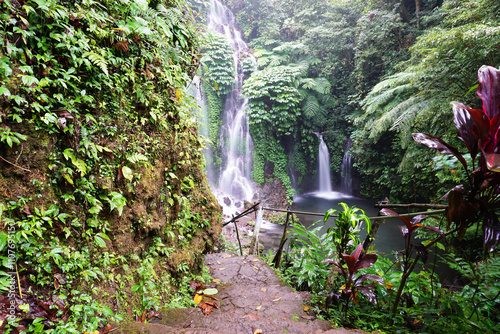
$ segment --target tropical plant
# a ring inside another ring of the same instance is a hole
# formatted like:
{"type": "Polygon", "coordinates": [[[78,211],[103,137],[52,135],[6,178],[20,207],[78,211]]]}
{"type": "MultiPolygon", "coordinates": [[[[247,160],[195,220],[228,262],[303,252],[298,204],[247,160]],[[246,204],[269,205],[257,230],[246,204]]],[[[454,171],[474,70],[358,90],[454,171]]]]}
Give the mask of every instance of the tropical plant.
{"type": "Polygon", "coordinates": [[[478,221],[482,219],[483,241],[485,252],[491,252],[496,249],[500,240],[500,223],[497,216],[496,211],[500,206],[500,194],[498,190],[500,183],[500,154],[497,153],[500,146],[500,137],[498,131],[500,127],[498,120],[500,116],[500,71],[492,67],[484,66],[478,70],[479,83],[477,89],[477,93],[483,102],[483,110],[474,109],[457,102],[452,102],[455,125],[458,131],[458,137],[466,146],[472,160],[472,165],[468,165],[466,160],[459,150],[439,137],[429,134],[417,133],[412,136],[414,140],[431,148],[437,149],[440,153],[453,154],[463,166],[467,174],[467,183],[453,188],[448,194],[448,227],[454,222],[459,230],[459,240],[463,238],[467,229],[478,221]]]}
{"type": "Polygon", "coordinates": [[[435,226],[431,226],[420,224],[430,217],[425,215],[419,215],[415,216],[411,219],[402,216],[390,209],[384,208],[378,213],[383,216],[395,216],[400,218],[405,224],[405,226],[398,226],[405,241],[405,248],[402,255],[402,275],[399,287],[395,299],[392,310],[393,315],[396,315],[397,308],[407,280],[410,275],[413,271],[419,259],[425,263],[427,260],[428,252],[428,248],[438,240],[438,238],[424,246],[422,243],[416,244],[412,241],[412,233],[418,228],[424,228],[439,234],[440,236],[444,235],[443,231],[439,228],[435,226]]]}
{"type": "Polygon", "coordinates": [[[339,260],[327,259],[322,262],[326,263],[333,264],[336,271],[341,274],[344,279],[344,283],[339,291],[332,291],[326,299],[327,310],[331,303],[338,304],[341,299],[345,301],[343,306],[344,316],[344,321],[347,320],[347,312],[349,308],[349,304],[351,300],[356,301],[358,292],[367,298],[373,304],[377,303],[374,291],[375,283],[382,285],[384,282],[383,278],[375,274],[359,274],[360,270],[371,267],[377,261],[378,255],[373,253],[362,254],[363,245],[361,242],[351,254],[342,254],[345,264],[341,264],[339,260]],[[368,281],[372,281],[374,283],[363,284],[368,281]]]}
{"type": "Polygon", "coordinates": [[[338,205],[342,207],[343,211],[331,209],[326,212],[324,216],[324,223],[331,217],[335,217],[335,226],[328,229],[328,234],[331,238],[331,241],[334,246],[336,251],[336,255],[339,260],[342,259],[342,254],[352,252],[354,249],[354,245],[359,244],[360,240],[358,236],[361,230],[363,221],[366,223],[366,232],[369,236],[371,229],[371,222],[365,214],[363,210],[355,207],[350,207],[345,203],[339,203],[338,205]]]}

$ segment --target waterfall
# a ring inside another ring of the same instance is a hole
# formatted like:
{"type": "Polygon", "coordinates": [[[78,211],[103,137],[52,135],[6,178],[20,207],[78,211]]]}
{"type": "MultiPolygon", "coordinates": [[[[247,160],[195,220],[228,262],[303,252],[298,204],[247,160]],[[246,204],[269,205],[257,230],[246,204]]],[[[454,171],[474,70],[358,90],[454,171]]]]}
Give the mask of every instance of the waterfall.
{"type": "Polygon", "coordinates": [[[318,155],[319,175],[319,192],[332,192],[331,180],[330,171],[330,155],[326,144],[323,139],[323,137],[320,133],[314,132],[320,140],[319,151],[318,155]]]}
{"type": "Polygon", "coordinates": [[[351,146],[352,148],[352,142],[349,140],[345,151],[341,165],[341,192],[348,195],[353,195],[352,174],[352,157],[350,151],[351,146]]]}
{"type": "Polygon", "coordinates": [[[221,138],[220,142],[223,161],[217,189],[219,202],[223,205],[226,213],[231,210],[226,207],[237,201],[252,201],[254,193],[250,180],[250,176],[252,168],[252,156],[253,144],[245,112],[248,100],[240,95],[243,82],[243,76],[241,63],[242,55],[253,57],[249,52],[248,46],[243,40],[240,32],[237,28],[234,14],[225,6],[217,0],[211,0],[211,8],[208,14],[207,24],[208,30],[222,32],[234,49],[233,58],[235,73],[235,82],[232,87],[232,91],[226,97],[223,115],[223,124],[221,130],[221,138]]]}
{"type": "Polygon", "coordinates": [[[352,195],[352,160],[351,151],[352,143],[350,139],[347,143],[347,146],[342,159],[342,163],[340,166],[340,170],[342,174],[340,181],[340,191],[348,195],[352,195]]]}

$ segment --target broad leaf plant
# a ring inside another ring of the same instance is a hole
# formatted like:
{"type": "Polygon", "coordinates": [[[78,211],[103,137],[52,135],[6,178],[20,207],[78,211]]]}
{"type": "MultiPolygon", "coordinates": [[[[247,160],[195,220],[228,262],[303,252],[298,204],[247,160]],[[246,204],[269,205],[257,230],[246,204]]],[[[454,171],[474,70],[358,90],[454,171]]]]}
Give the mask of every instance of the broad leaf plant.
{"type": "Polygon", "coordinates": [[[451,223],[455,223],[459,231],[459,240],[463,238],[468,228],[478,221],[482,220],[483,240],[485,252],[492,252],[497,248],[500,238],[500,224],[497,213],[500,206],[500,71],[490,66],[483,66],[478,70],[479,83],[477,89],[477,93],[482,100],[482,109],[475,109],[458,102],[452,102],[455,125],[458,131],[458,138],[464,142],[472,159],[472,166],[468,165],[466,160],[459,150],[438,137],[430,134],[420,133],[413,134],[414,140],[431,148],[435,148],[441,153],[454,155],[464,167],[469,181],[465,184],[456,186],[448,192],[448,206],[447,215],[449,228],[451,223]]]}

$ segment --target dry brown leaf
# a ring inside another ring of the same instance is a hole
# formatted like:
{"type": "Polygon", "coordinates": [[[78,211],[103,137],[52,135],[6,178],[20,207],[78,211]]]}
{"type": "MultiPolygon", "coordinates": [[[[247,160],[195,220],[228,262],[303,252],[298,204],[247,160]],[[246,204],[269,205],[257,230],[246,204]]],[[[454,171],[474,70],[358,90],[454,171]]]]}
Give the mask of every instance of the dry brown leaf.
{"type": "Polygon", "coordinates": [[[262,334],[262,332],[263,334],[262,329],[256,329],[253,334],[262,334]]]}
{"type": "Polygon", "coordinates": [[[194,298],[194,302],[197,304],[199,304],[202,300],[202,296],[198,294],[196,294],[194,298]]]}
{"type": "Polygon", "coordinates": [[[203,296],[208,297],[217,301],[218,301],[220,300],[215,297],[211,295],[209,295],[203,294],[203,296]]]}
{"type": "Polygon", "coordinates": [[[227,254],[223,254],[222,257],[223,258],[231,258],[231,255],[227,254]]]}
{"type": "Polygon", "coordinates": [[[261,288],[261,291],[266,292],[268,290],[265,288],[261,288]]]}
{"type": "Polygon", "coordinates": [[[214,307],[210,304],[212,303],[206,303],[202,301],[202,302],[199,303],[198,306],[199,307],[202,309],[203,314],[208,315],[210,314],[213,308],[214,307]]]}
{"type": "Polygon", "coordinates": [[[218,309],[218,305],[216,303],[212,302],[207,302],[204,304],[209,305],[217,309],[218,309]]]}
{"type": "Polygon", "coordinates": [[[280,297],[271,301],[276,302],[280,300],[282,298],[280,297]]]}
{"type": "Polygon", "coordinates": [[[220,265],[221,265],[221,262],[219,261],[216,262],[220,265]]]}
{"type": "Polygon", "coordinates": [[[314,316],[301,316],[302,319],[309,320],[314,320],[317,318],[314,316]]]}
{"type": "Polygon", "coordinates": [[[256,309],[257,311],[261,309],[262,305],[259,305],[256,309]]]}
{"type": "Polygon", "coordinates": [[[222,281],[219,279],[213,279],[213,282],[215,283],[219,283],[222,281]]]}
{"type": "Polygon", "coordinates": [[[218,268],[218,270],[222,270],[221,271],[226,269],[224,268],[218,268]]]}
{"type": "Polygon", "coordinates": [[[259,259],[254,259],[251,261],[255,262],[259,262],[259,259]]]}
{"type": "Polygon", "coordinates": [[[306,306],[302,309],[306,312],[311,308],[308,306],[306,306]]]}
{"type": "Polygon", "coordinates": [[[252,266],[254,269],[259,270],[259,268],[255,266],[252,266]]]}

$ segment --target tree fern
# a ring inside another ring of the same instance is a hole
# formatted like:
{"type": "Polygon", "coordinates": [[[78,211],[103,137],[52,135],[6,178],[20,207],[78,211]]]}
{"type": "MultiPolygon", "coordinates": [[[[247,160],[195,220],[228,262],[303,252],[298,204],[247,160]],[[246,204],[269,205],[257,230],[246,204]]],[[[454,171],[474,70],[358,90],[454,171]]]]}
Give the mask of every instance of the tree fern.
{"type": "Polygon", "coordinates": [[[302,82],[302,87],[305,88],[313,90],[321,94],[328,94],[331,88],[331,84],[329,82],[326,78],[304,78],[302,82]]]}
{"type": "Polygon", "coordinates": [[[319,112],[321,108],[320,104],[316,97],[312,95],[308,95],[304,101],[302,110],[303,110],[305,116],[311,118],[315,117],[319,112]]]}

